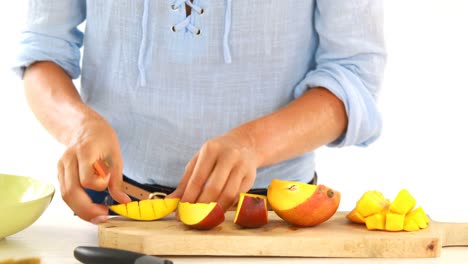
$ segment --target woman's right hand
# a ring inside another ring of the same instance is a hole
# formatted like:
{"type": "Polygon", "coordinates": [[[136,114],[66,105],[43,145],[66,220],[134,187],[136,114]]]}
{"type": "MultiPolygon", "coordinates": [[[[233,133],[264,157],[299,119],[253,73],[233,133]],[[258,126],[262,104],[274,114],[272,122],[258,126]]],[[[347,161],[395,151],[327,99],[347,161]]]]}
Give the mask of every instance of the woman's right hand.
{"type": "Polygon", "coordinates": [[[123,164],[117,135],[115,131],[105,119],[96,114],[82,122],[78,130],[71,138],[66,150],[57,165],[61,194],[64,201],[73,211],[77,215],[84,220],[96,223],[104,216],[108,215],[108,208],[104,205],[94,204],[84,189],[88,189],[99,191],[108,190],[113,199],[120,203],[130,202],[130,198],[122,191],[122,172],[123,164]],[[93,163],[100,159],[104,159],[109,166],[108,174],[104,176],[99,176],[93,168],[93,163]]]}
{"type": "Polygon", "coordinates": [[[108,189],[113,199],[121,203],[129,202],[130,198],[121,190],[122,180],[122,159],[117,134],[106,120],[83,102],[79,93],[67,72],[54,62],[48,61],[39,61],[28,66],[24,73],[24,79],[25,93],[28,104],[39,121],[58,141],[66,146],[66,150],[58,163],[58,173],[61,195],[66,203],[80,218],[89,221],[108,214],[108,209],[103,205],[94,204],[84,189],[90,189],[99,191],[108,189]],[[105,176],[99,176],[94,172],[93,163],[100,159],[105,159],[109,164],[109,173],[105,176]]]}

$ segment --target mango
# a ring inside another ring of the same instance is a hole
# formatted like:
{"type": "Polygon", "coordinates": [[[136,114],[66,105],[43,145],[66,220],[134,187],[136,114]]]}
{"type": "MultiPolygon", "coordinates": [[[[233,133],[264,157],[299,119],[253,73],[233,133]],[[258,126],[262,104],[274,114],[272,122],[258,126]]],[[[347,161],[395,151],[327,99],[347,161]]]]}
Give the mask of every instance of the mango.
{"type": "Polygon", "coordinates": [[[399,214],[404,215],[408,213],[413,209],[416,204],[416,200],[415,199],[406,189],[402,189],[397,195],[393,202],[390,205],[389,211],[399,214]]]}
{"type": "Polygon", "coordinates": [[[388,200],[386,200],[380,192],[376,191],[367,191],[359,200],[356,205],[356,211],[364,218],[369,216],[375,214],[379,213],[387,209],[389,205],[388,200]]]}
{"type": "Polygon", "coordinates": [[[368,230],[380,230],[396,232],[401,231],[417,231],[428,227],[429,223],[429,219],[421,206],[414,209],[416,205],[416,199],[411,195],[407,189],[401,189],[398,193],[394,200],[390,204],[390,200],[385,198],[382,193],[374,190],[365,192],[357,202],[355,207],[346,215],[347,219],[354,223],[365,224],[368,230]]]}
{"type": "Polygon", "coordinates": [[[365,218],[365,223],[368,230],[385,230],[386,222],[386,218],[385,213],[381,212],[382,213],[377,213],[372,215],[365,218]]]}
{"type": "Polygon", "coordinates": [[[404,223],[405,217],[404,215],[388,212],[386,215],[386,217],[385,230],[390,231],[399,231],[403,230],[404,223]]]}

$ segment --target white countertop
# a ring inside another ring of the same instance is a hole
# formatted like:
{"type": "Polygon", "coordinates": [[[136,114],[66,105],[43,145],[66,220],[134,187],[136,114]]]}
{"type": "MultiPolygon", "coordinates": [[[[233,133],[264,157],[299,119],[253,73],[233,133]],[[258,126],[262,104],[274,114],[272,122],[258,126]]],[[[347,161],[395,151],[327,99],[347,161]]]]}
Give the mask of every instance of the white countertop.
{"type": "MultiPolygon", "coordinates": [[[[11,258],[40,257],[43,264],[49,264],[81,263],[73,257],[73,250],[78,246],[98,246],[97,227],[74,216],[64,204],[59,197],[55,197],[51,205],[46,211],[32,226],[18,233],[0,241],[0,260],[11,258]]],[[[461,263],[465,264],[468,263],[468,247],[451,247],[449,248],[443,248],[441,256],[437,258],[419,259],[356,259],[334,258],[294,258],[248,257],[187,257],[165,256],[165,258],[171,259],[175,264],[182,263],[326,263],[411,263],[415,264],[420,263],[461,263]]]]}

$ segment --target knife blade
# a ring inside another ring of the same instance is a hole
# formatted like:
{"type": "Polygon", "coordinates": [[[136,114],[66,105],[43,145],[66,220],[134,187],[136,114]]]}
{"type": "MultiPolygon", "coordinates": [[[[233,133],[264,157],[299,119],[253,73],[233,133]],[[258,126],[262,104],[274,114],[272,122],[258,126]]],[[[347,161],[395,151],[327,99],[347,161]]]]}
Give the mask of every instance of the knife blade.
{"type": "Polygon", "coordinates": [[[85,246],[77,246],[74,251],[74,257],[81,262],[85,264],[173,264],[173,261],[158,257],[125,250],[110,248],[101,247],[85,246]]]}

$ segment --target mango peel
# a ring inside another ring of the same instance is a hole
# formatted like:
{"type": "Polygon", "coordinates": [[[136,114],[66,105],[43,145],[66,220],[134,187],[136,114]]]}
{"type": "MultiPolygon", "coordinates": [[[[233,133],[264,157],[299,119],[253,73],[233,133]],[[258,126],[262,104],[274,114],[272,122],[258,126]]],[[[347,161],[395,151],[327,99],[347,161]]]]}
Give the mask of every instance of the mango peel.
{"type": "Polygon", "coordinates": [[[368,230],[401,231],[417,231],[426,228],[429,224],[429,219],[421,206],[414,209],[416,206],[416,200],[407,189],[401,189],[395,198],[392,202],[384,197],[379,191],[366,191],[357,202],[355,208],[346,215],[347,219],[354,223],[361,224],[365,224],[368,230]]]}

